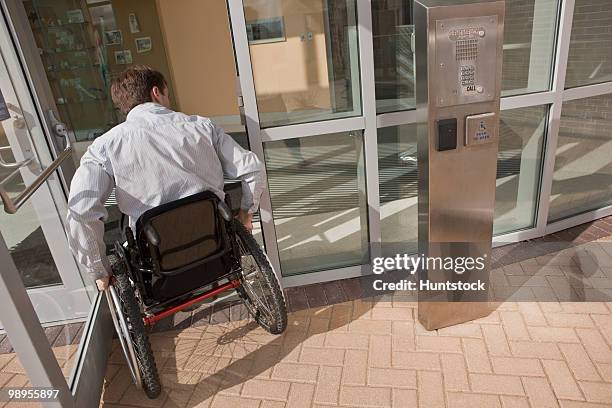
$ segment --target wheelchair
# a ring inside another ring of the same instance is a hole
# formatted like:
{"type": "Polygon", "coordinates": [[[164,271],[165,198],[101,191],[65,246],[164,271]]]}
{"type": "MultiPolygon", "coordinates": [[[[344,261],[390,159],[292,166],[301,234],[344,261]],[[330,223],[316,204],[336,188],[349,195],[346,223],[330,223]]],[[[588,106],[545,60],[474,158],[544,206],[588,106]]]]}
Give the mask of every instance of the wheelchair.
{"type": "Polygon", "coordinates": [[[233,215],[228,194],[225,203],[211,192],[205,191],[148,210],[137,220],[134,235],[129,226],[123,229],[127,243],[116,242],[109,258],[114,276],[106,292],[113,322],[134,383],[152,400],[161,394],[161,384],[147,333],[147,327],[164,318],[231,289],[235,290],[253,319],[263,328],[273,334],[281,334],[287,326],[287,312],[283,293],[269,259],[252,236],[233,215]]]}

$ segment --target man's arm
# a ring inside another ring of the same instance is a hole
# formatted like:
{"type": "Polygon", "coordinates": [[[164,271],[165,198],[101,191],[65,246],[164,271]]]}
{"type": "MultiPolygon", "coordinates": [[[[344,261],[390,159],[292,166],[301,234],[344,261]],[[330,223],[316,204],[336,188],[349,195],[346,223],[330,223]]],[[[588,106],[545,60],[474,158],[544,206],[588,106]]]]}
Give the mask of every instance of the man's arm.
{"type": "Polygon", "coordinates": [[[261,195],[265,188],[265,180],[263,174],[263,164],[253,152],[244,149],[220,128],[213,125],[213,142],[222,165],[225,174],[228,178],[235,179],[240,179],[242,182],[242,190],[241,211],[239,215],[240,220],[249,228],[252,218],[252,214],[257,211],[261,195]]]}
{"type": "Polygon", "coordinates": [[[104,220],[108,214],[104,205],[110,194],[114,185],[114,180],[103,164],[90,149],[83,157],[72,181],[68,201],[67,230],[69,247],[79,263],[85,266],[87,270],[95,281],[99,289],[103,290],[108,284],[108,279],[110,275],[110,266],[106,256],[106,247],[103,239],[104,233],[104,220]]]}

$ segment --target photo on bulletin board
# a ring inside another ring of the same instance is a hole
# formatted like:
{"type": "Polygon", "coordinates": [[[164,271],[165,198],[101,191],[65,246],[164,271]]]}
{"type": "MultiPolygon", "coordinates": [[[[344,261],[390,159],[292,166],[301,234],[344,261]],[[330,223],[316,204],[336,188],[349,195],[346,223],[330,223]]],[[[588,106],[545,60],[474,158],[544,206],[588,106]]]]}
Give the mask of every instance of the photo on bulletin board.
{"type": "Polygon", "coordinates": [[[120,51],[115,51],[115,60],[116,64],[121,65],[131,64],[132,62],[132,55],[130,50],[122,50],[120,51]]]}
{"type": "Polygon", "coordinates": [[[68,23],[81,23],[85,22],[83,13],[81,9],[75,9],[73,10],[69,10],[66,12],[67,20],[68,23]]]}
{"type": "Polygon", "coordinates": [[[104,39],[105,45],[118,45],[122,44],[122,34],[121,30],[112,30],[110,31],[105,31],[104,34],[104,39]]]}
{"type": "Polygon", "coordinates": [[[128,17],[130,30],[131,33],[139,33],[140,29],[136,14],[134,13],[130,13],[128,17]]]}
{"type": "Polygon", "coordinates": [[[151,37],[140,37],[142,38],[137,38],[135,39],[136,45],[136,49],[138,53],[142,53],[151,51],[152,47],[152,42],[151,37]]]}

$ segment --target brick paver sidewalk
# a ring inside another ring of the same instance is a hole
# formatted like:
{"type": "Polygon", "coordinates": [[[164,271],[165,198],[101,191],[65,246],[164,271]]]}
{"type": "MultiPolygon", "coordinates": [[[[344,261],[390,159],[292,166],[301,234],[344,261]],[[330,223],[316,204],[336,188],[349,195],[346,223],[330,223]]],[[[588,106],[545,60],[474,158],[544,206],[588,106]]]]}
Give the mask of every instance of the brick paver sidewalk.
{"type": "Polygon", "coordinates": [[[589,303],[505,303],[487,318],[429,333],[415,320],[415,304],[392,296],[371,300],[359,300],[291,313],[287,332],[281,336],[271,336],[251,322],[245,321],[213,325],[151,335],[165,391],[159,399],[151,401],[132,385],[120,351],[115,347],[108,370],[103,407],[285,407],[292,408],[318,406],[445,407],[560,407],[600,408],[612,406],[612,303],[593,302],[589,303]]]}

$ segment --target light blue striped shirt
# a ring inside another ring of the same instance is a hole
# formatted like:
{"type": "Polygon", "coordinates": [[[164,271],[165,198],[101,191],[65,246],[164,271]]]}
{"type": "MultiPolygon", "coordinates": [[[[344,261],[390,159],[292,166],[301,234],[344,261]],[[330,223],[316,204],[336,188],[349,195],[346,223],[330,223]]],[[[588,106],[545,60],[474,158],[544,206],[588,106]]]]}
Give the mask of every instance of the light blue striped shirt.
{"type": "Polygon", "coordinates": [[[207,118],[175,112],[157,104],[149,102],[137,106],[128,113],[126,120],[95,140],[83,156],[71,184],[68,205],[67,225],[69,246],[78,261],[85,266],[94,279],[107,276],[110,268],[106,255],[106,247],[103,240],[105,220],[108,214],[104,204],[115,186],[117,203],[121,212],[129,216],[131,226],[146,211],[159,205],[209,189],[223,200],[224,173],[227,178],[242,180],[243,189],[241,208],[255,213],[265,185],[262,170],[263,165],[254,153],[245,150],[207,118]]]}

